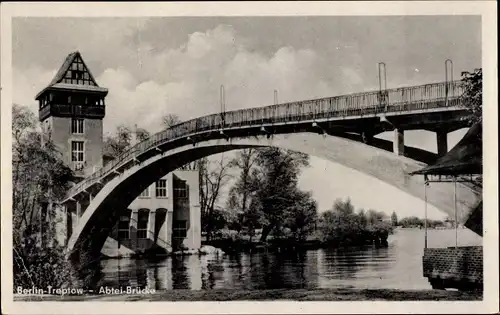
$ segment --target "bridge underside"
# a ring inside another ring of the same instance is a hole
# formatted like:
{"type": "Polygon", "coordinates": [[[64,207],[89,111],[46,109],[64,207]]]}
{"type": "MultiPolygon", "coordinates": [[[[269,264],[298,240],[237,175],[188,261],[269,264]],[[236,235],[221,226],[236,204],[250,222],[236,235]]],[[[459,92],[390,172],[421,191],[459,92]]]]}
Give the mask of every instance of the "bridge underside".
{"type": "MultiPolygon", "coordinates": [[[[111,228],[118,219],[118,212],[128,206],[145,188],[158,179],[185,164],[203,157],[223,152],[252,147],[272,146],[297,151],[323,158],[370,175],[418,198],[424,200],[424,184],[422,176],[410,176],[409,173],[422,168],[425,164],[383,149],[388,144],[382,140],[377,142],[381,149],[369,146],[361,142],[341,137],[322,135],[315,133],[306,132],[300,133],[235,137],[202,141],[192,144],[187,144],[161,152],[155,150],[143,161],[128,168],[100,187],[96,185],[89,191],[92,195],[92,189],[96,189],[93,200],[89,203],[80,219],[80,223],[68,242],[68,251],[81,262],[98,256],[111,228]]],[[[426,194],[428,202],[454,218],[454,194],[453,185],[448,183],[430,185],[426,194]]],[[[457,187],[458,219],[461,223],[467,222],[471,209],[477,205],[481,198],[481,193],[459,183],[457,187]]],[[[85,198],[86,194],[81,194],[78,198],[85,198]]]]}

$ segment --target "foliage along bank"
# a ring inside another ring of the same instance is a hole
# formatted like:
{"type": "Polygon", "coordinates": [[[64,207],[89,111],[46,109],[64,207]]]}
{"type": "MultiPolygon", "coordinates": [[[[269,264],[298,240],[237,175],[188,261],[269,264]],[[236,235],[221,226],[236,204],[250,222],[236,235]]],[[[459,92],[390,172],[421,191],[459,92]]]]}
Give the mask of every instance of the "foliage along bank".
{"type": "Polygon", "coordinates": [[[13,224],[13,263],[14,289],[18,287],[29,288],[33,287],[44,288],[50,285],[54,288],[67,286],[72,274],[71,268],[64,256],[64,247],[57,242],[55,229],[56,221],[55,211],[56,203],[64,194],[73,176],[72,172],[63,162],[58,152],[50,140],[41,131],[33,113],[26,107],[14,104],[12,110],[12,144],[13,224]]]}

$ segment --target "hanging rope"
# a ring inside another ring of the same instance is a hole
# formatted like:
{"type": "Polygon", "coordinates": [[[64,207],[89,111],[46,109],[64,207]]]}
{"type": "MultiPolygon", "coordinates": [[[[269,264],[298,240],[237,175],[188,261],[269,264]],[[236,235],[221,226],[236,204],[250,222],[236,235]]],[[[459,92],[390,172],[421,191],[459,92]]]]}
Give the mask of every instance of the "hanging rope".
{"type": "Polygon", "coordinates": [[[428,245],[428,240],[427,213],[427,207],[428,209],[427,202],[427,187],[429,183],[428,182],[427,175],[425,175],[424,178],[424,197],[425,211],[424,230],[424,248],[427,249],[428,245]]]}
{"type": "Polygon", "coordinates": [[[455,248],[459,247],[458,246],[458,226],[457,207],[457,200],[456,177],[454,177],[454,205],[455,223],[455,248]]]}

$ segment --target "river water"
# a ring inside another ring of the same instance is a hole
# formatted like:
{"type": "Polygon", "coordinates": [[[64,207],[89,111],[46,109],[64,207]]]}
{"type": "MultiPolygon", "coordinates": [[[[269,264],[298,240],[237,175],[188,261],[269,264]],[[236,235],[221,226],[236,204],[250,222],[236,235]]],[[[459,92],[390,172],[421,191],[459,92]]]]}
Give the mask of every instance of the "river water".
{"type": "MultiPolygon", "coordinates": [[[[400,229],[388,238],[389,246],[384,248],[368,247],[344,249],[320,249],[288,254],[278,253],[242,253],[235,255],[170,257],[159,260],[129,259],[110,259],[101,261],[102,274],[98,285],[118,288],[129,286],[159,290],[188,289],[197,290],[222,289],[333,288],[378,288],[405,289],[431,289],[427,279],[422,276],[422,258],[424,246],[424,231],[416,229],[400,229]]],[[[455,246],[455,230],[428,230],[428,247],[442,247],[455,246]]],[[[467,229],[458,229],[458,246],[482,245],[482,238],[467,229]]]]}

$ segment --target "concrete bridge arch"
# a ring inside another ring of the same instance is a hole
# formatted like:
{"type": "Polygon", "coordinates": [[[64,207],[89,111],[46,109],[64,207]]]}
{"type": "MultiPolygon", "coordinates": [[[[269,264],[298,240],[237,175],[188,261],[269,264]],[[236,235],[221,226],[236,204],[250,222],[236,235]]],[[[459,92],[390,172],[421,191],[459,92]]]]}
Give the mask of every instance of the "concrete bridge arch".
{"type": "MultiPolygon", "coordinates": [[[[116,221],[120,210],[125,208],[151,183],[185,164],[206,156],[229,151],[253,147],[277,147],[301,152],[329,160],[372,176],[420,199],[424,200],[424,189],[423,178],[419,176],[409,176],[408,174],[423,167],[425,163],[347,138],[339,136],[325,135],[309,132],[276,134],[269,137],[262,135],[256,136],[236,137],[225,139],[209,139],[176,147],[163,152],[159,149],[152,156],[128,168],[103,185],[89,203],[79,220],[79,224],[73,232],[68,242],[67,250],[71,256],[90,257],[97,257],[111,228],[116,221]]],[[[454,213],[453,195],[454,189],[452,184],[445,183],[428,186],[427,198],[428,202],[453,217],[454,213]]],[[[481,200],[481,193],[461,184],[457,184],[457,192],[459,204],[458,219],[462,224],[469,216],[469,211],[481,200]]]]}

